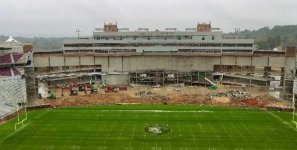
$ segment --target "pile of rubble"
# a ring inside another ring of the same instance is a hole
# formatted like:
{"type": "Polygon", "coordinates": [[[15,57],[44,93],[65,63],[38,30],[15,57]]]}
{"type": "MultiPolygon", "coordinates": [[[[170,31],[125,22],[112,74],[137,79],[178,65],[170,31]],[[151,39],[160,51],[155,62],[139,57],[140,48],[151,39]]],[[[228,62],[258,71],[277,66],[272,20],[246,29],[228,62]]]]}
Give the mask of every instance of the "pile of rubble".
{"type": "Polygon", "coordinates": [[[246,92],[237,90],[231,90],[229,91],[228,91],[224,93],[211,93],[207,94],[208,98],[210,99],[214,99],[220,97],[227,97],[233,100],[241,100],[250,99],[254,97],[250,94],[246,92]]]}
{"type": "Polygon", "coordinates": [[[152,95],[154,96],[145,97],[142,99],[149,103],[157,103],[168,104],[170,101],[170,97],[163,95],[152,95]]]}
{"type": "Polygon", "coordinates": [[[137,96],[144,97],[151,96],[157,94],[153,91],[149,91],[145,90],[147,91],[140,91],[134,94],[137,96]]]}

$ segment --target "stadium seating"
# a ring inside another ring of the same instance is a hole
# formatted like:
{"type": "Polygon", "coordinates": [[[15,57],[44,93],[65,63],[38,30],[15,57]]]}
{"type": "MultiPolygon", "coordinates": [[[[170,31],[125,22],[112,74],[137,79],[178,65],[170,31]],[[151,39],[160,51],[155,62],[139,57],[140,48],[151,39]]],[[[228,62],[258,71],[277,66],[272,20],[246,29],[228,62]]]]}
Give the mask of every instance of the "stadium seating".
{"type": "Polygon", "coordinates": [[[11,71],[9,67],[5,68],[0,68],[0,76],[11,76],[11,71]]]}
{"type": "Polygon", "coordinates": [[[12,76],[11,72],[11,68],[13,70],[15,77],[17,75],[21,75],[21,73],[17,70],[13,68],[7,67],[3,68],[0,68],[0,77],[8,77],[12,76]]]}
{"type": "Polygon", "coordinates": [[[26,54],[20,54],[16,53],[14,54],[9,54],[1,55],[0,58],[0,64],[7,64],[22,63],[27,63],[25,62],[28,55],[26,54]]]}
{"type": "Polygon", "coordinates": [[[28,63],[26,62],[28,55],[26,54],[13,54],[14,62],[19,64],[20,63],[28,63]]]}
{"type": "Polygon", "coordinates": [[[1,63],[6,64],[11,63],[11,59],[10,54],[8,54],[0,56],[0,65],[1,63]]]}
{"type": "Polygon", "coordinates": [[[21,77],[11,77],[9,78],[1,78],[0,81],[0,89],[6,89],[4,90],[0,90],[0,118],[2,118],[16,111],[18,103],[22,103],[25,102],[26,96],[25,80],[20,78],[21,77]]]}

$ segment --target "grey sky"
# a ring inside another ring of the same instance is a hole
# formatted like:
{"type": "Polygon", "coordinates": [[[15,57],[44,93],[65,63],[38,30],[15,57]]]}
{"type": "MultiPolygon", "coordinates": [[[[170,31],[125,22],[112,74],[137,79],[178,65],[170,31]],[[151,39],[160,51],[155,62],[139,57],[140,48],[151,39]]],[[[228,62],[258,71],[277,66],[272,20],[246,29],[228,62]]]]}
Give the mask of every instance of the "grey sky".
{"type": "Polygon", "coordinates": [[[43,36],[47,37],[52,36],[75,36],[75,31],[78,27],[83,35],[91,35],[94,28],[103,26],[104,22],[117,22],[119,27],[126,27],[134,30],[140,27],[147,27],[152,30],[159,29],[163,29],[167,27],[175,27],[181,30],[188,27],[195,27],[198,22],[206,22],[211,21],[213,27],[219,27],[225,32],[233,31],[237,27],[243,29],[256,29],[266,26],[272,27],[274,25],[297,24],[297,8],[297,0],[82,0],[78,1],[70,0],[1,0],[0,11],[0,35],[27,36],[43,36]]]}

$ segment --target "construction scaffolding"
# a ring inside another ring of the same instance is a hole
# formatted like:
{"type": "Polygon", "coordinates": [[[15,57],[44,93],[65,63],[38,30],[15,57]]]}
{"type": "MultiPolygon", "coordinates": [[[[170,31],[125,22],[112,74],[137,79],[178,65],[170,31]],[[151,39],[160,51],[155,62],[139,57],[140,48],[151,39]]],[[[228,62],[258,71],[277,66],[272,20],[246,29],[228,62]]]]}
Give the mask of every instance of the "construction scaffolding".
{"type": "Polygon", "coordinates": [[[154,86],[155,85],[159,85],[161,86],[173,84],[194,85],[209,85],[209,84],[205,79],[205,77],[212,79],[212,72],[210,71],[199,71],[183,72],[172,70],[147,70],[143,71],[132,72],[129,74],[130,78],[130,84],[150,85],[154,86]]]}
{"type": "Polygon", "coordinates": [[[293,88],[294,80],[296,77],[296,71],[297,67],[296,62],[296,47],[294,46],[292,46],[287,48],[285,58],[285,62],[284,66],[286,66],[282,68],[282,72],[283,86],[283,98],[289,100],[293,100],[293,96],[294,96],[293,92],[293,88]],[[289,65],[289,61],[292,60],[292,58],[294,62],[294,66],[293,67],[289,65]]]}

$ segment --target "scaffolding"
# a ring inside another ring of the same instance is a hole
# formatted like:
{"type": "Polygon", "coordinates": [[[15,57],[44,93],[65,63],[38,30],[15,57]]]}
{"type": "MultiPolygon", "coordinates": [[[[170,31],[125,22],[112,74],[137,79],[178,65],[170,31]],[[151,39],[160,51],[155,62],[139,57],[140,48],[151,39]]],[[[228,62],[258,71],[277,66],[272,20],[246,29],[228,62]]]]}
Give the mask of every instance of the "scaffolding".
{"type": "Polygon", "coordinates": [[[140,71],[132,72],[129,74],[130,78],[130,84],[150,85],[152,86],[157,85],[166,86],[164,85],[176,84],[191,85],[189,86],[196,85],[206,85],[210,84],[205,80],[205,76],[212,79],[212,71],[198,71],[184,72],[173,70],[143,70],[145,71],[140,71]]]}

